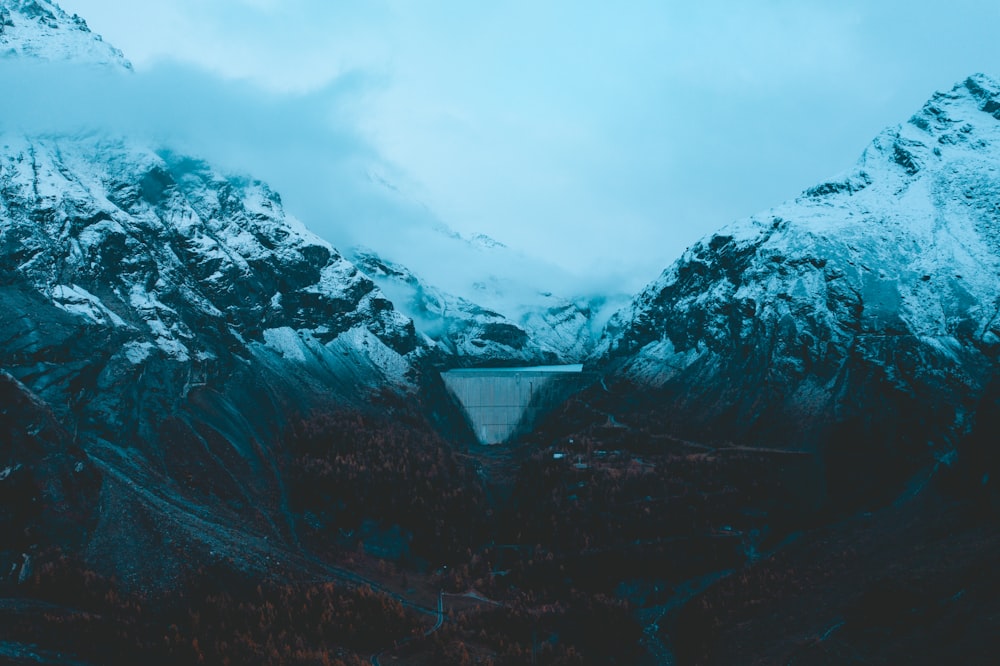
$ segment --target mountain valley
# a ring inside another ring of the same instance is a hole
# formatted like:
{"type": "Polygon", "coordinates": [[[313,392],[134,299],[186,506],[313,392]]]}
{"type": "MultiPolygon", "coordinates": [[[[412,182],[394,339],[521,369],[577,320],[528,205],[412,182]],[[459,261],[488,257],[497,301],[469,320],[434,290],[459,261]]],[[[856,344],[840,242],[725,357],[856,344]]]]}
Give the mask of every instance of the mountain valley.
{"type": "MultiPolygon", "coordinates": [[[[269,185],[146,140],[99,131],[35,133],[0,125],[0,662],[18,664],[185,663],[418,664],[987,663],[1000,646],[997,559],[1000,555],[1000,451],[996,445],[1000,398],[1000,83],[979,73],[934,96],[911,119],[878,135],[853,169],[767,211],[734,223],[696,244],[606,322],[606,311],[621,295],[554,293],[532,281],[526,262],[490,239],[463,240],[463,263],[508,267],[460,293],[370,249],[338,250],[292,215],[269,185]],[[535,426],[498,445],[483,446],[441,374],[452,369],[519,368],[583,363],[585,388],[533,415],[535,426]]],[[[0,60],[134,70],[123,54],[47,0],[0,0],[0,60]]]]}

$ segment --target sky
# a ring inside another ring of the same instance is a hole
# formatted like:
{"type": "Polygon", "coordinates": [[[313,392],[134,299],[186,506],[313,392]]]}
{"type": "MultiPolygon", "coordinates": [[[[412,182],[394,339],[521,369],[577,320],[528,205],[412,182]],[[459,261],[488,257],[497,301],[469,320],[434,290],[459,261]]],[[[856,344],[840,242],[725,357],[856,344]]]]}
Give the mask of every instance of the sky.
{"type": "Polygon", "coordinates": [[[414,251],[417,231],[439,222],[464,235],[484,233],[529,256],[544,259],[589,283],[605,282],[632,292],[654,278],[695,241],[734,220],[764,210],[850,167],[879,130],[906,121],[930,96],[977,71],[1000,77],[1000,3],[959,0],[948,2],[762,0],[755,2],[632,0],[615,3],[580,0],[516,0],[485,2],[430,0],[169,0],[123,3],[118,0],[61,0],[64,10],[78,14],[132,61],[150,100],[199,129],[181,132],[193,148],[269,180],[282,194],[287,208],[335,246],[356,243],[414,251]]]}

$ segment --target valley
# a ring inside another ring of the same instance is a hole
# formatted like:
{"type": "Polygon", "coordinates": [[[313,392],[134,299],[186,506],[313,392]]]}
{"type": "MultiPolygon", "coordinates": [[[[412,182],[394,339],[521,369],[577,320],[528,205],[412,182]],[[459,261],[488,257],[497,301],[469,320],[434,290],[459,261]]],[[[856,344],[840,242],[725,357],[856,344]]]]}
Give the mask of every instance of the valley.
{"type": "MultiPolygon", "coordinates": [[[[991,663],[999,638],[1000,382],[1000,82],[977,73],[934,95],[909,119],[880,133],[850,170],[698,241],[637,295],[556,293],[531,278],[545,273],[495,240],[441,232],[458,263],[484,267],[475,283],[441,286],[373,248],[341,251],[306,228],[267,184],[147,139],[101,131],[31,132],[0,126],[0,660],[9,663],[541,665],[991,663]]],[[[101,67],[131,77],[132,65],[78,18],[45,0],[0,0],[0,56],[11,66],[101,67]]]]}

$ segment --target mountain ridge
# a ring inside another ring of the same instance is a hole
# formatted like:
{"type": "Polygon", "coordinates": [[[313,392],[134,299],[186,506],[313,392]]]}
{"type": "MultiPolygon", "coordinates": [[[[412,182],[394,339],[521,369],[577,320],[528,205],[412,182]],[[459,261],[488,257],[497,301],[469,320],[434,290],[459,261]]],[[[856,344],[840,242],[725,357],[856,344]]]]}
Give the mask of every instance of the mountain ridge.
{"type": "Polygon", "coordinates": [[[857,464],[868,446],[874,457],[887,456],[876,468],[888,470],[892,459],[911,471],[929,460],[947,458],[970,428],[978,398],[996,371],[1000,340],[1000,137],[1000,83],[977,74],[935,95],[907,122],[879,133],[853,169],[765,212],[731,224],[693,246],[609,322],[595,356],[612,377],[655,391],[655,402],[676,433],[818,451],[857,464]]]}

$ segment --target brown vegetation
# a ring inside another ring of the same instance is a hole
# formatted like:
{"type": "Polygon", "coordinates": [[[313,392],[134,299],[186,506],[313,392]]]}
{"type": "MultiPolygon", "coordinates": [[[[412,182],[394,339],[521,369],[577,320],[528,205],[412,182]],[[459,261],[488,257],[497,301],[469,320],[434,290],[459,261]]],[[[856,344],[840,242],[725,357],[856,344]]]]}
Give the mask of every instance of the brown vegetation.
{"type": "Polygon", "coordinates": [[[28,643],[42,643],[99,663],[194,664],[323,664],[355,666],[366,662],[361,656],[419,633],[420,621],[396,600],[365,587],[349,587],[329,582],[296,582],[254,581],[226,568],[199,571],[178,591],[157,599],[122,594],[114,581],[101,576],[65,556],[53,552],[43,556],[28,584],[16,591],[47,603],[39,612],[21,614],[0,629],[0,638],[28,643]]]}
{"type": "Polygon", "coordinates": [[[340,410],[314,413],[298,421],[286,443],[292,457],[288,467],[288,482],[293,510],[314,516],[313,535],[319,542],[334,543],[340,530],[355,531],[368,518],[385,527],[397,525],[412,537],[411,548],[418,556],[448,561],[460,556],[484,539],[486,520],[491,512],[481,482],[475,474],[423,420],[405,412],[388,415],[365,414],[356,411],[340,410]]]}

